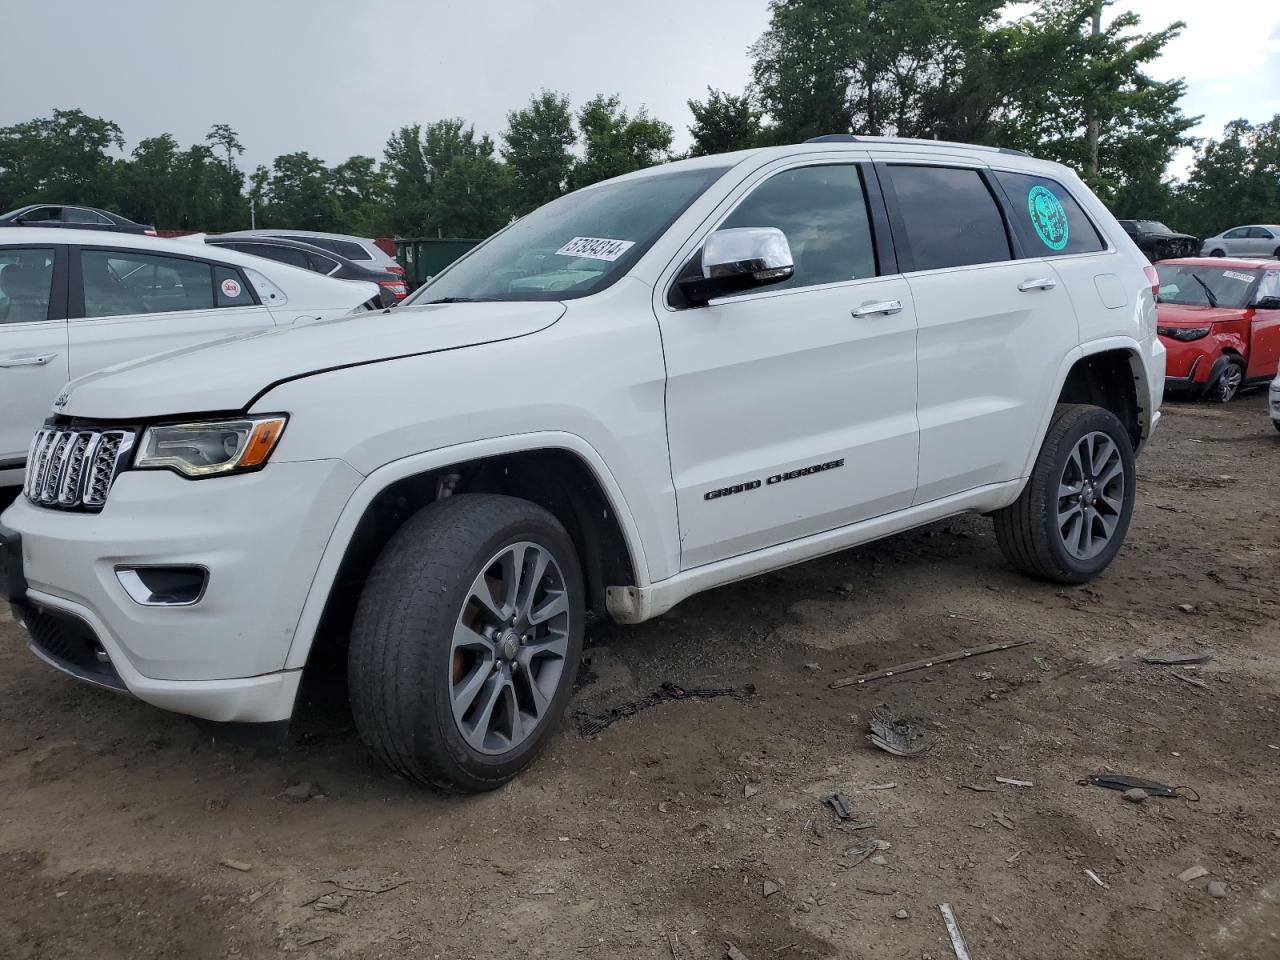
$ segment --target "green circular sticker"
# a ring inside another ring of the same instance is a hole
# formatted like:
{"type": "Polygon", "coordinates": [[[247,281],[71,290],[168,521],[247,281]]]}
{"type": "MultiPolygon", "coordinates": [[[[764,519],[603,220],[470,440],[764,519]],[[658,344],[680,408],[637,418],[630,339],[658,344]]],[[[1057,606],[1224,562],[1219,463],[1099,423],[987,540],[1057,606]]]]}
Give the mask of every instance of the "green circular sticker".
{"type": "Polygon", "coordinates": [[[1031,221],[1037,235],[1046,246],[1055,251],[1060,251],[1066,247],[1069,237],[1069,227],[1066,212],[1060,200],[1046,187],[1037,185],[1028,192],[1028,208],[1031,221]]]}

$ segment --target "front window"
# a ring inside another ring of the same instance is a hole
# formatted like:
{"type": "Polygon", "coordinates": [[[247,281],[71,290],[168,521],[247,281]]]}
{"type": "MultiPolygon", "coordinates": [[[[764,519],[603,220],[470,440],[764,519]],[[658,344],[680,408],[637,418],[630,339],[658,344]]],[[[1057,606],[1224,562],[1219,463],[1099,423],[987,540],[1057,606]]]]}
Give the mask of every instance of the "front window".
{"type": "Polygon", "coordinates": [[[600,291],[622,276],[693,201],[727,170],[725,166],[662,173],[586,188],[549,203],[507,227],[469,255],[450,266],[412,296],[404,304],[477,300],[521,301],[574,299],[600,291]]]}
{"type": "Polygon", "coordinates": [[[1249,295],[1259,274],[1259,270],[1171,264],[1158,264],[1156,268],[1160,283],[1159,302],[1178,305],[1232,308],[1243,308],[1251,302],[1249,295]]]}

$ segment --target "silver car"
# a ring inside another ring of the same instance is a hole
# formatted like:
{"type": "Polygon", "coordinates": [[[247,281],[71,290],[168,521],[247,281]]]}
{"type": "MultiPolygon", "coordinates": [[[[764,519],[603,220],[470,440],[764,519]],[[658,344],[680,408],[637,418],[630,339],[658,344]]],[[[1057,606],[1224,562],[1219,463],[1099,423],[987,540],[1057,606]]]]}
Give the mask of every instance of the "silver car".
{"type": "Polygon", "coordinates": [[[1206,256],[1234,256],[1276,258],[1280,260],[1280,225],[1249,225],[1232,228],[1204,241],[1200,253],[1206,256]]]}

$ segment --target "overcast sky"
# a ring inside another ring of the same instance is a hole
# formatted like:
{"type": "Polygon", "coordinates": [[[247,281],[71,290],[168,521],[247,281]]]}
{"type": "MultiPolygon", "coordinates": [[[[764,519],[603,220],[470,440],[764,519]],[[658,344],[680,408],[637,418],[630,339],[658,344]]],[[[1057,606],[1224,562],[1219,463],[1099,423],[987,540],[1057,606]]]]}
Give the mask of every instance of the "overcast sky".
{"type": "MultiPolygon", "coordinates": [[[[144,137],[170,131],[184,145],[201,139],[212,123],[231,123],[246,147],[246,169],[286,152],[306,150],[334,164],[357,152],[378,157],[389,132],[406,123],[461,115],[495,136],[504,128],[506,112],[543,87],[568,93],[575,106],[597,93],[619,93],[628,108],[643,105],[676,128],[678,148],[688,144],[686,99],[702,96],[708,85],[739,92],[749,79],[748,48],[768,24],[767,0],[652,0],[630,5],[597,0],[444,0],[125,0],[0,0],[0,127],[71,106],[118,122],[131,146],[144,137]]],[[[1197,135],[1218,136],[1225,121],[1241,116],[1257,122],[1280,112],[1280,3],[1268,0],[1123,0],[1118,7],[1136,10],[1151,30],[1181,18],[1189,27],[1153,71],[1162,78],[1181,76],[1189,83],[1185,112],[1206,115],[1197,135]]]]}

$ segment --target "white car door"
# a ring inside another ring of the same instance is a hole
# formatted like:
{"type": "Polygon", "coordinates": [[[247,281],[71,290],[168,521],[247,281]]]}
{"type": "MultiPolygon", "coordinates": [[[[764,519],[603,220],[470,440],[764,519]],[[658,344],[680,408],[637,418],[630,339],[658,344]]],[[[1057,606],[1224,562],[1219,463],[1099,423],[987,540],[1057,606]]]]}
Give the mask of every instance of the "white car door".
{"type": "Polygon", "coordinates": [[[67,332],[65,316],[65,251],[56,245],[25,246],[11,242],[0,247],[0,486],[21,483],[21,472],[33,434],[51,412],[51,404],[69,377],[67,332]]]}
{"type": "Polygon", "coordinates": [[[69,328],[70,374],[73,379],[101,368],[161,352],[274,326],[269,310],[261,304],[240,269],[198,258],[137,249],[84,246],[72,249],[69,328]]]}
{"type": "MultiPolygon", "coordinates": [[[[1038,251],[1020,252],[1017,239],[1009,235],[998,187],[985,167],[948,162],[929,164],[915,160],[879,166],[892,221],[895,241],[915,303],[918,325],[920,463],[916,504],[1021,477],[1028,450],[1033,449],[1063,360],[1079,342],[1079,328],[1068,291],[1038,251]]],[[[1021,191],[1021,209],[1008,209],[1009,219],[1035,217],[1048,238],[1040,249],[1048,254],[1069,236],[1057,197],[1042,184],[1021,191]]]]}
{"type": "Polygon", "coordinates": [[[1249,227],[1248,255],[1255,257],[1271,257],[1277,248],[1277,242],[1275,236],[1269,229],[1259,226],[1249,227]]]}
{"type": "Polygon", "coordinates": [[[668,376],[666,399],[670,456],[680,524],[681,566],[685,569],[835,528],[909,506],[915,489],[917,462],[915,347],[916,325],[910,290],[888,261],[878,270],[871,216],[887,228],[873,175],[868,187],[864,164],[811,162],[765,175],[716,228],[777,227],[787,235],[795,262],[795,275],[784,283],[714,300],[702,307],[658,309],[668,376]]]}

